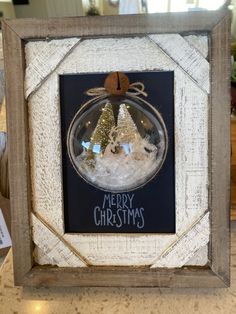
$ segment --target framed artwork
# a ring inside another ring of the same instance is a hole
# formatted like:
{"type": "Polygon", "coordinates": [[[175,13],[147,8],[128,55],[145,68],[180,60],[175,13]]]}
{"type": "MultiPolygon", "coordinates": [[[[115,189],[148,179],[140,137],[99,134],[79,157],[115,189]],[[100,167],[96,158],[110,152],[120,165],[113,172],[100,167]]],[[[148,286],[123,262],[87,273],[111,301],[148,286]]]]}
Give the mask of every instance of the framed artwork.
{"type": "Polygon", "coordinates": [[[148,286],[173,287],[223,287],[229,285],[229,219],[230,141],[229,53],[230,15],[224,7],[216,12],[197,12],[144,15],[70,18],[42,20],[4,20],[3,25],[9,141],[9,160],[14,271],[15,284],[29,286],[148,286]]]}
{"type": "MultiPolygon", "coordinates": [[[[98,74],[60,75],[60,81],[62,162],[63,174],[64,217],[65,229],[68,233],[109,232],[127,233],[132,232],[175,233],[175,202],[174,165],[174,72],[153,72],[127,73],[127,78],[135,83],[131,83],[130,91],[122,95],[110,95],[105,92],[97,97],[85,96],[93,86],[103,86],[106,79],[107,74],[98,74]],[[148,96],[140,91],[142,98],[137,96],[137,91],[141,83],[148,92],[148,96]],[[155,108],[162,108],[162,116],[155,108]],[[162,198],[166,190],[170,196],[162,198]],[[146,102],[147,97],[154,105],[146,102]],[[132,91],[132,84],[138,87],[132,91]],[[81,191],[83,198],[76,191],[81,191]]],[[[100,87],[97,93],[101,93],[100,87]]],[[[115,78],[118,73],[114,73],[115,78]]]]}

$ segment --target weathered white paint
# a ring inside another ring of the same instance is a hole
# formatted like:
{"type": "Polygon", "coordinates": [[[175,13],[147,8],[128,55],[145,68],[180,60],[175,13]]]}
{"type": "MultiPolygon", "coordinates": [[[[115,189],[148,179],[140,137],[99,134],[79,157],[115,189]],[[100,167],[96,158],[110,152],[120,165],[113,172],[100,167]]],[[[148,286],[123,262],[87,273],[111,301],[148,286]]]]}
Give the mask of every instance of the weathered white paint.
{"type": "Polygon", "coordinates": [[[72,267],[76,265],[79,267],[83,267],[87,265],[65,245],[52,231],[48,228],[33,214],[31,215],[32,221],[32,228],[33,238],[35,243],[48,257],[48,258],[53,260],[53,264],[62,267],[72,267]]]}
{"type": "Polygon", "coordinates": [[[199,52],[200,52],[203,57],[206,58],[208,57],[208,36],[204,35],[188,35],[183,37],[185,40],[199,52]]]}
{"type": "MultiPolygon", "coordinates": [[[[34,56],[26,66],[25,83],[25,90],[26,98],[34,91],[39,87],[41,83],[58,65],[68,53],[81,39],[75,38],[69,38],[71,39],[56,40],[52,40],[48,42],[46,46],[41,47],[45,49],[40,49],[34,56]]],[[[26,46],[26,55],[31,48],[35,43],[30,41],[26,46]]],[[[37,42],[36,46],[39,47],[39,45],[37,42]]],[[[27,57],[26,60],[30,60],[27,57]]]]}
{"type": "Polygon", "coordinates": [[[54,262],[53,258],[49,258],[49,256],[41,249],[40,249],[36,244],[33,252],[34,260],[37,264],[42,265],[55,265],[55,266],[57,265],[55,261],[54,262]]]}
{"type": "Polygon", "coordinates": [[[209,242],[209,211],[199,221],[198,220],[192,228],[180,236],[178,240],[174,243],[155,260],[151,268],[166,267],[171,268],[182,266],[186,264],[197,252],[209,242]]]}
{"type": "Polygon", "coordinates": [[[161,34],[157,35],[149,35],[150,39],[154,41],[160,48],[182,68],[199,86],[201,88],[208,93],[210,88],[209,75],[209,64],[207,60],[192,46],[181,36],[178,34],[161,34]]]}
{"type": "MultiPolygon", "coordinates": [[[[64,237],[67,242],[74,247],[94,265],[150,265],[169,247],[178,241],[179,237],[195,223],[208,208],[208,197],[207,190],[208,180],[207,176],[208,162],[207,158],[208,142],[208,95],[184,69],[148,38],[95,39],[85,40],[78,44],[42,83],[39,89],[29,99],[29,114],[31,161],[31,174],[34,211],[39,214],[55,228],[60,235],[64,235],[63,216],[63,199],[62,194],[60,128],[58,74],[75,73],[122,71],[142,71],[155,70],[174,71],[175,79],[175,146],[176,184],[176,225],[177,231],[176,235],[108,234],[65,234],[64,237]]],[[[26,57],[29,66],[34,57],[32,56],[33,42],[30,47],[26,45],[26,57]]],[[[208,239],[207,235],[198,246],[203,247],[208,239]]],[[[203,260],[207,259],[206,249],[203,253],[203,260]]],[[[175,267],[183,266],[178,262],[175,267]]],[[[209,80],[209,75],[205,80],[209,80]]],[[[208,224],[205,228],[210,228],[208,224]]],[[[76,262],[74,266],[79,266],[76,262]]],[[[26,77],[26,81],[30,78],[26,77]]]]}
{"type": "Polygon", "coordinates": [[[189,259],[185,266],[203,266],[207,265],[209,261],[208,256],[208,244],[198,250],[193,257],[189,259]]]}

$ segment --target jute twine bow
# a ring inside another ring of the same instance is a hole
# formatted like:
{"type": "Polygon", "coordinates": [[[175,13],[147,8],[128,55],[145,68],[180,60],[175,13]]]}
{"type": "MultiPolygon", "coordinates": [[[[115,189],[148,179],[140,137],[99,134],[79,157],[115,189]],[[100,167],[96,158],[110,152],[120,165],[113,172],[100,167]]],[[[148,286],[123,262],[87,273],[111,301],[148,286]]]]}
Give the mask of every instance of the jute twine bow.
{"type": "MultiPolygon", "coordinates": [[[[130,83],[128,91],[124,94],[131,96],[135,96],[142,95],[145,97],[149,96],[148,95],[144,90],[145,88],[143,83],[139,82],[135,82],[131,84],[130,83]]],[[[99,96],[104,96],[109,95],[109,92],[103,87],[94,87],[96,88],[92,88],[86,91],[86,94],[89,96],[94,96],[92,97],[99,96]]]]}

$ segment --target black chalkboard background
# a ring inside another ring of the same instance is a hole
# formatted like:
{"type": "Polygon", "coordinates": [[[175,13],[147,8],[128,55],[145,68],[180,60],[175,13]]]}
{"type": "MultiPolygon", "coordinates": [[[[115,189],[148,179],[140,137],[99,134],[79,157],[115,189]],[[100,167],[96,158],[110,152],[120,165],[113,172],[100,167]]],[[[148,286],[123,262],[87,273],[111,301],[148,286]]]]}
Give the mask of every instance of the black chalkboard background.
{"type": "Polygon", "coordinates": [[[131,215],[135,215],[135,219],[131,216],[127,217],[127,210],[126,206],[118,211],[115,204],[117,195],[102,191],[85,182],[75,171],[69,159],[66,143],[67,132],[70,124],[74,116],[81,106],[92,98],[84,94],[86,90],[95,87],[103,86],[107,74],[84,74],[60,75],[60,82],[61,127],[62,147],[63,182],[64,204],[65,233],[72,233],[175,233],[175,204],[174,149],[174,72],[132,72],[127,74],[131,83],[133,82],[140,81],[144,83],[148,96],[146,100],[159,110],[164,120],[168,132],[169,140],[169,144],[167,156],[162,168],[155,178],[149,182],[143,187],[132,192],[126,193],[119,193],[118,197],[127,200],[126,205],[129,205],[128,199],[132,198],[132,210],[131,215]],[[109,225],[104,225],[104,218],[101,219],[101,212],[103,216],[111,213],[114,215],[114,219],[110,221],[109,225]],[[105,198],[106,202],[104,209],[101,209],[105,198]],[[110,200],[114,205],[108,204],[110,200]]]}

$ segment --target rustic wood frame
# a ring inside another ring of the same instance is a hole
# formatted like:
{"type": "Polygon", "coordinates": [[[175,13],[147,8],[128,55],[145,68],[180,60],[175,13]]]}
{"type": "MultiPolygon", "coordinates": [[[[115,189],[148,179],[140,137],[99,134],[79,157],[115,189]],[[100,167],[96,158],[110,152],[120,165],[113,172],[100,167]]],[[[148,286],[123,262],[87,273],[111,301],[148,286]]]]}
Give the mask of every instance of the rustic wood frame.
{"type": "Polygon", "coordinates": [[[174,13],[146,15],[71,18],[40,20],[29,19],[21,20],[4,20],[2,24],[5,56],[6,86],[7,110],[9,138],[9,161],[11,204],[14,271],[15,284],[29,286],[149,286],[172,287],[222,287],[229,286],[229,247],[230,169],[230,107],[229,84],[230,71],[229,54],[230,15],[225,5],[221,10],[209,12],[174,13]],[[25,68],[24,45],[29,40],[74,37],[125,36],[156,33],[200,33],[208,33],[210,40],[211,87],[209,122],[209,207],[211,214],[210,266],[204,267],[184,267],[180,269],[151,269],[147,267],[101,267],[93,266],[85,268],[62,268],[33,265],[31,229],[30,224],[31,198],[28,138],[28,130],[27,107],[24,92],[24,78],[25,68]]]}

